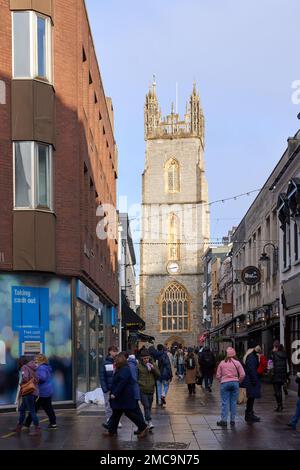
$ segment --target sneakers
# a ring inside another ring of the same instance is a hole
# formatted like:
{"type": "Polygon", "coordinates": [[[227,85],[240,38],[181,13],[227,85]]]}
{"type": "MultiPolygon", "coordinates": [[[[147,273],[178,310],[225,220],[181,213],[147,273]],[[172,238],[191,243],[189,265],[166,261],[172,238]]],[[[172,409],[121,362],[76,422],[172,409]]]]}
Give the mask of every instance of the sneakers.
{"type": "Polygon", "coordinates": [[[153,428],[154,430],[154,426],[151,420],[150,422],[149,420],[148,425],[150,432],[153,428]]]}
{"type": "Polygon", "coordinates": [[[120,422],[119,421],[118,428],[122,428],[122,423],[120,422]]]}
{"type": "Polygon", "coordinates": [[[49,424],[48,427],[48,429],[57,429],[57,425],[55,424],[49,424]]]}
{"type": "Polygon", "coordinates": [[[225,421],[221,421],[223,420],[217,422],[217,426],[224,427],[225,428],[226,427],[227,429],[227,422],[225,421]]]}
{"type": "Polygon", "coordinates": [[[166,405],[166,400],[164,396],[161,396],[161,403],[164,405],[166,405]]]}

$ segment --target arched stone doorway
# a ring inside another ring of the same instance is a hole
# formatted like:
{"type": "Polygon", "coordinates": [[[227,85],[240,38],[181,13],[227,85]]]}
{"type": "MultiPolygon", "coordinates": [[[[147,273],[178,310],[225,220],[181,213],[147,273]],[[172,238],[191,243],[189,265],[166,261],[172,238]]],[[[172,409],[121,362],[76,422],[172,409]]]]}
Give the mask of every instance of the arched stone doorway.
{"type": "Polygon", "coordinates": [[[185,345],[185,343],[182,337],[173,335],[174,336],[169,337],[164,343],[166,347],[171,348],[178,347],[180,344],[183,348],[185,345]]]}

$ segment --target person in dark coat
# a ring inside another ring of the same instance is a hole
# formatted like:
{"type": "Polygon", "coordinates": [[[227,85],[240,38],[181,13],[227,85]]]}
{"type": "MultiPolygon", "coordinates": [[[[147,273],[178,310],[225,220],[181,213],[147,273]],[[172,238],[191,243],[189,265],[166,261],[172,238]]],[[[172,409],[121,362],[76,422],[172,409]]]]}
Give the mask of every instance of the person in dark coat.
{"type": "Polygon", "coordinates": [[[209,347],[205,347],[199,356],[199,362],[201,370],[201,376],[204,380],[205,384],[205,389],[209,391],[210,393],[212,390],[213,379],[214,371],[216,366],[216,362],[214,354],[211,351],[209,347]]]}
{"type": "Polygon", "coordinates": [[[298,372],[297,374],[296,381],[297,385],[298,383],[298,398],[296,406],[296,410],[295,414],[291,419],[288,425],[291,429],[296,430],[296,427],[298,422],[300,418],[300,372],[298,372]]]}
{"type": "Polygon", "coordinates": [[[112,415],[112,410],[110,406],[110,393],[113,379],[114,369],[114,360],[118,352],[118,348],[115,346],[110,346],[108,350],[108,355],[105,360],[102,364],[100,368],[100,384],[103,392],[105,403],[105,412],[107,423],[112,415]]]}
{"type": "Polygon", "coordinates": [[[254,414],[254,400],[261,397],[261,384],[259,375],[257,371],[259,364],[259,355],[261,352],[261,347],[257,345],[255,348],[249,349],[244,357],[244,363],[246,376],[242,384],[242,386],[246,388],[247,396],[247,402],[245,414],[245,418],[246,422],[259,422],[260,418],[254,414]]]}
{"type": "Polygon", "coordinates": [[[283,410],[282,397],[282,386],[286,383],[287,379],[287,355],[284,349],[283,345],[279,344],[280,345],[274,345],[274,347],[271,355],[271,359],[273,363],[272,376],[272,382],[274,390],[276,400],[277,404],[275,411],[280,412],[283,410]]]}
{"type": "MultiPolygon", "coordinates": [[[[131,373],[134,383],[134,395],[136,402],[136,410],[141,419],[144,420],[144,417],[140,407],[139,403],[142,399],[141,394],[141,392],[138,380],[138,362],[134,354],[130,354],[126,353],[127,360],[131,373]]],[[[139,434],[139,430],[135,430],[135,434],[139,434]]],[[[151,429],[150,425],[148,429],[151,429]]]]}
{"type": "Polygon", "coordinates": [[[158,368],[160,373],[160,377],[157,381],[157,386],[158,402],[160,406],[164,407],[166,404],[166,398],[168,391],[170,382],[172,381],[173,375],[171,364],[168,356],[163,345],[159,344],[156,351],[155,348],[148,348],[151,355],[157,362],[158,368]]]}
{"type": "Polygon", "coordinates": [[[111,387],[110,398],[110,405],[112,409],[112,415],[108,423],[108,430],[102,434],[105,436],[112,436],[117,434],[118,425],[121,417],[124,414],[138,427],[138,437],[141,438],[145,437],[148,431],[148,428],[144,421],[136,410],[135,385],[126,357],[124,353],[119,353],[115,359],[115,367],[116,367],[111,387]]]}

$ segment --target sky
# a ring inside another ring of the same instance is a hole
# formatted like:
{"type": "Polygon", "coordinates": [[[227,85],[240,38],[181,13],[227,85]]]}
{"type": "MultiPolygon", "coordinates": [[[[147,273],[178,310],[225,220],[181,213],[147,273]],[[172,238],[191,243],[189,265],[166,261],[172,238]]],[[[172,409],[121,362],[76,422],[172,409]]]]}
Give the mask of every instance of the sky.
{"type": "MultiPolygon", "coordinates": [[[[135,217],[136,205],[141,202],[141,177],[144,166],[145,149],[144,134],[144,101],[154,73],[156,77],[158,98],[164,115],[169,113],[176,96],[176,81],[178,84],[178,110],[182,116],[185,111],[185,104],[192,91],[193,81],[197,83],[206,120],[206,147],[205,156],[210,202],[261,188],[285,150],[288,137],[293,136],[300,126],[297,116],[300,110],[300,105],[292,101],[294,83],[300,80],[299,46],[300,42],[300,0],[86,0],[95,45],[106,95],[112,97],[115,114],[115,135],[119,151],[119,175],[118,186],[119,196],[127,197],[131,217],[135,217]]],[[[245,214],[254,198],[254,194],[228,202],[211,205],[211,241],[221,239],[233,225],[237,225],[245,214]]],[[[138,242],[140,234],[136,229],[134,235],[138,242]]]]}

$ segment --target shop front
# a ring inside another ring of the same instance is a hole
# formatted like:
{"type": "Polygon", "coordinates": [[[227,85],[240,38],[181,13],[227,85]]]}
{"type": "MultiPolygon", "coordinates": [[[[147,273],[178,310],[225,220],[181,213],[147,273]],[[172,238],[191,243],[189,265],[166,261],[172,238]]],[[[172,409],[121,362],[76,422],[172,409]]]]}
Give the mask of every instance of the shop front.
{"type": "Polygon", "coordinates": [[[0,308],[1,312],[0,319],[0,407],[5,409],[14,406],[18,381],[18,360],[21,355],[32,357],[40,352],[48,357],[53,370],[54,402],[72,403],[72,341],[71,326],[72,320],[71,283],[69,279],[48,275],[44,275],[5,273],[0,275],[0,308]]]}
{"type": "MultiPolygon", "coordinates": [[[[288,356],[290,367],[291,375],[294,376],[300,371],[300,287],[300,274],[298,274],[283,283],[283,302],[285,326],[285,344],[288,356]]],[[[294,386],[294,380],[290,382],[294,386]]]]}

